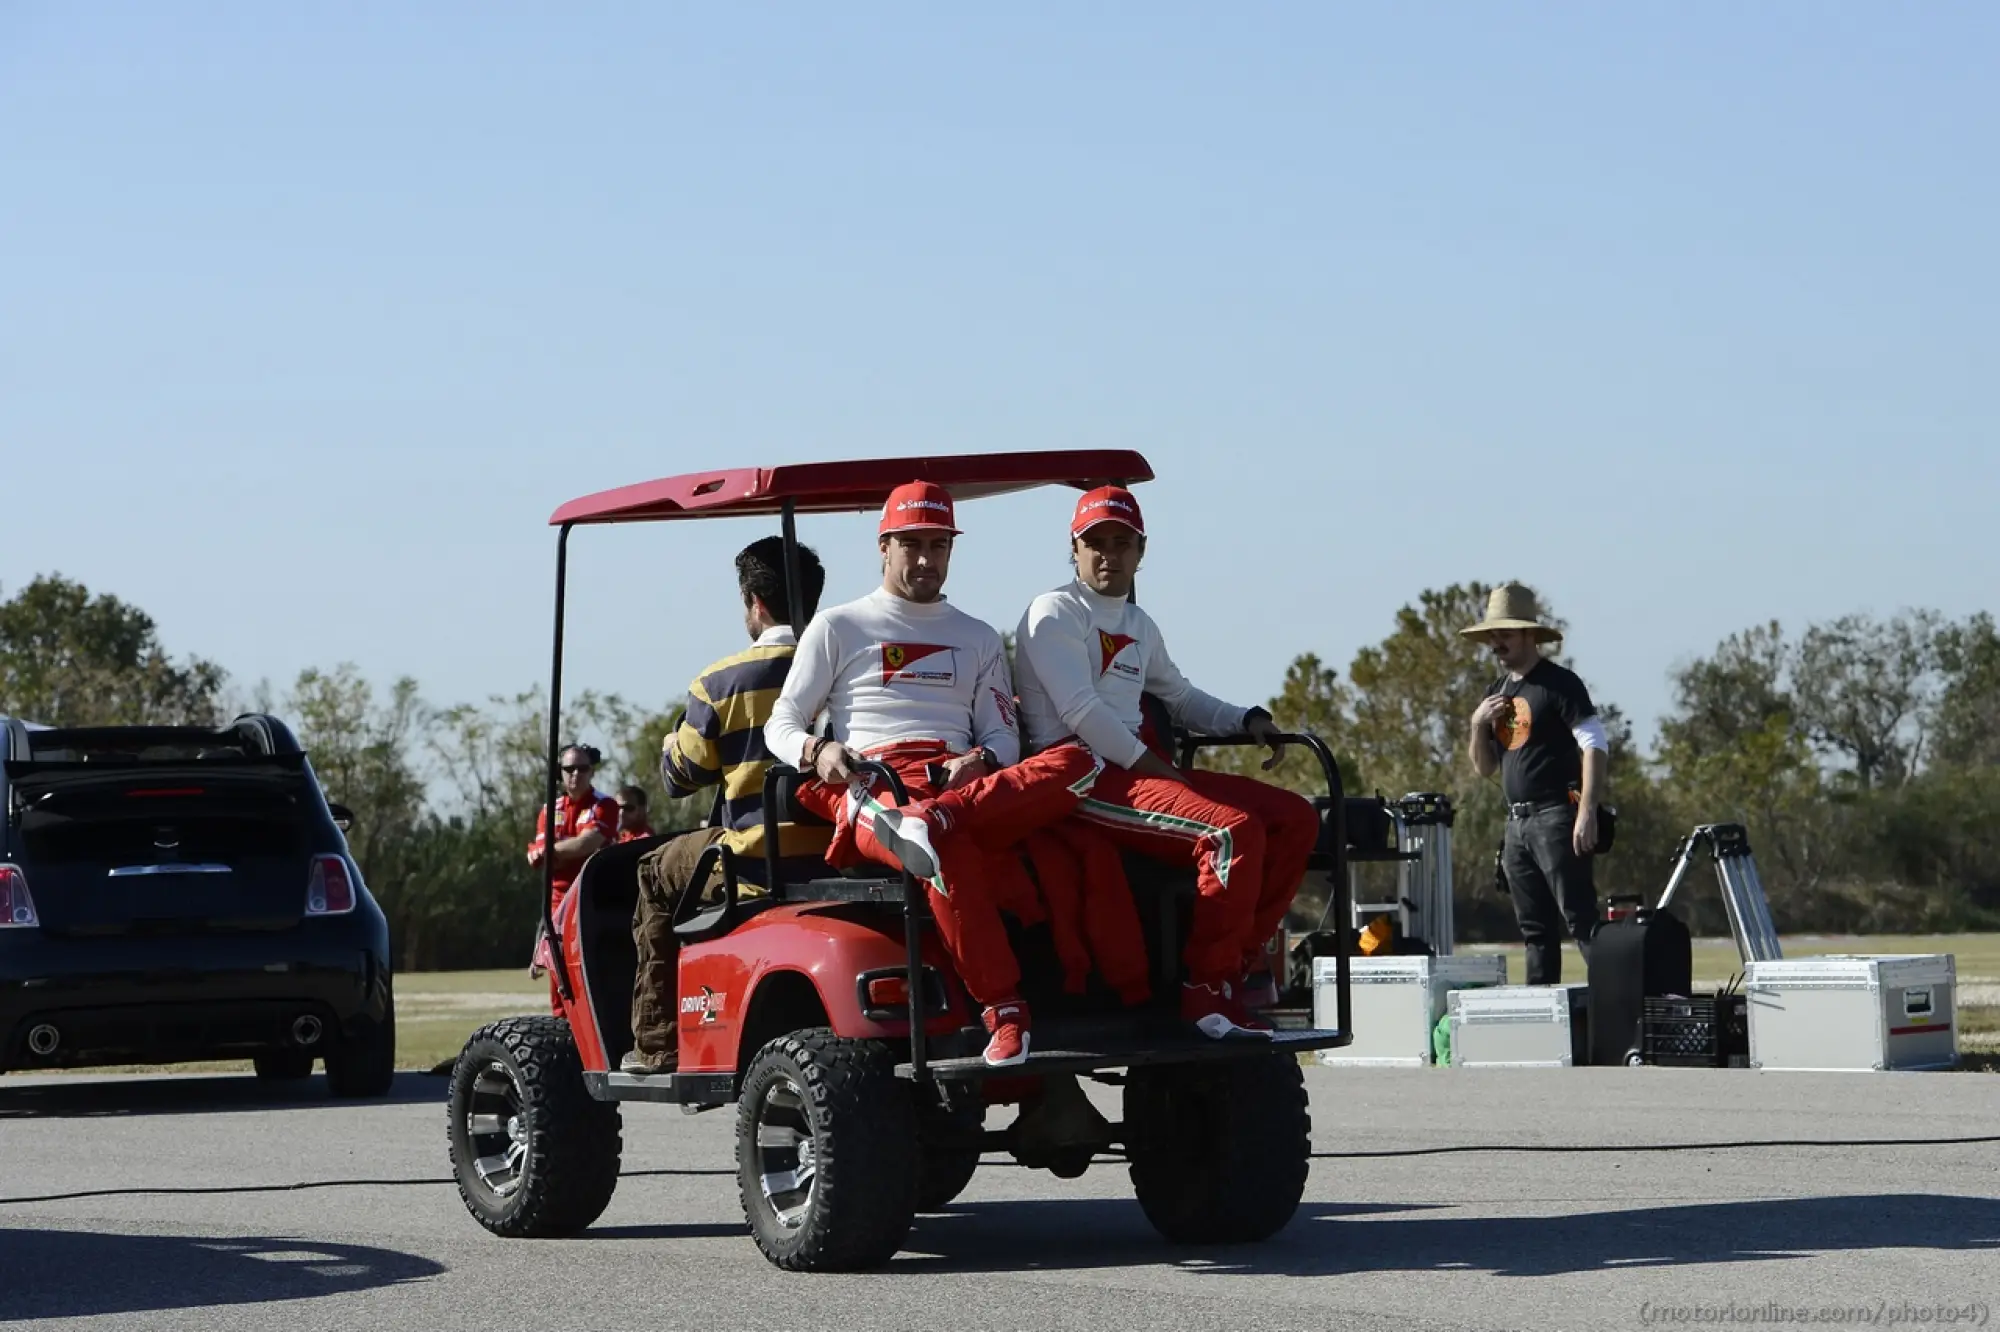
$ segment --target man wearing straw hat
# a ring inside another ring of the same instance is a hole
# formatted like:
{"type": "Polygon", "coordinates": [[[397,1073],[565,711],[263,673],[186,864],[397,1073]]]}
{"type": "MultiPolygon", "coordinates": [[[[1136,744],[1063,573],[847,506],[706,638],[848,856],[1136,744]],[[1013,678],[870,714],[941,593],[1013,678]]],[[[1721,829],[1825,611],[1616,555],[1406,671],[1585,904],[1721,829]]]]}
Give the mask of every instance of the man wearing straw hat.
{"type": "Polygon", "coordinates": [[[1606,785],[1609,751],[1605,729],[1584,684],[1573,672],[1541,656],[1541,644],[1561,641],[1561,632],[1543,622],[1534,592],[1512,581],[1492,589],[1484,619],[1460,632],[1486,645],[1505,674],[1496,680],[1471,718],[1468,751],[1481,777],[1499,773],[1509,809],[1501,862],[1526,948],[1527,984],[1560,984],[1562,963],[1559,917],[1586,956],[1598,916],[1592,857],[1599,841],[1597,811],[1606,785]]]}

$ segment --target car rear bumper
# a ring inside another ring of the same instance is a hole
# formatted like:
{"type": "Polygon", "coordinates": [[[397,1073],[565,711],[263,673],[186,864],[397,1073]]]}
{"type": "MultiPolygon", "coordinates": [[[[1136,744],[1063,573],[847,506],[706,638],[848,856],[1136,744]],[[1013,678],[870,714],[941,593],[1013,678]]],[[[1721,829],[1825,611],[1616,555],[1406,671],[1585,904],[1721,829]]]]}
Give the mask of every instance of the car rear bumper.
{"type": "Polygon", "coordinates": [[[367,922],[327,922],[267,935],[154,938],[54,938],[27,932],[0,940],[0,1071],[236,1058],[285,1049],[317,1051],[362,1023],[383,1021],[392,1002],[386,953],[375,946],[367,922]]]}

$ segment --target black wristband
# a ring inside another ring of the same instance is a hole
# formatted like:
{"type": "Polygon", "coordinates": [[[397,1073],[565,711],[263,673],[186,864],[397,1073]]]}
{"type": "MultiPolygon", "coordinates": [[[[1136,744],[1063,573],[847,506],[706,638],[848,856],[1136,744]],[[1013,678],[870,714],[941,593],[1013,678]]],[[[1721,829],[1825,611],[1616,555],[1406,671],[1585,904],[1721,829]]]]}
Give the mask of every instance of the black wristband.
{"type": "Polygon", "coordinates": [[[1253,720],[1261,716],[1265,721],[1274,723],[1274,719],[1268,711],[1260,706],[1254,706],[1246,710],[1243,719],[1242,725],[1247,730],[1253,720]]]}

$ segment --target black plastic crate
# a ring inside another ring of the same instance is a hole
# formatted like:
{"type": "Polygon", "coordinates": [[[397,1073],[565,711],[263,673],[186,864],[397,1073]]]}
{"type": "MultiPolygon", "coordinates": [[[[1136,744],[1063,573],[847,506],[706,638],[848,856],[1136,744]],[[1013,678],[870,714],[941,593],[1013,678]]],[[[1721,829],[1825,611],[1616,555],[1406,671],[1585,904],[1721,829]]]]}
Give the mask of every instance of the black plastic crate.
{"type": "Polygon", "coordinates": [[[1747,996],[1738,993],[1683,997],[1648,997],[1644,1000],[1642,1057],[1647,1064],[1686,1067],[1747,1067],[1748,1058],[1747,996]]]}

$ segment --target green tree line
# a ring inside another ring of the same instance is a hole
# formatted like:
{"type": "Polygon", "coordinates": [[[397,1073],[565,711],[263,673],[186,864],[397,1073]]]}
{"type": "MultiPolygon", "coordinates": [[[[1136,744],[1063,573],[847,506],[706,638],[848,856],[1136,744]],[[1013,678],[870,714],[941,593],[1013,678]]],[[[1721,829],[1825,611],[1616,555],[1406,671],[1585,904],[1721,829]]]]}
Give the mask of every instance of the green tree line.
{"type": "MultiPolygon", "coordinates": [[[[2000,638],[1988,613],[1957,621],[1916,609],[1886,619],[1851,615],[1789,633],[1776,622],[1750,627],[1671,669],[1672,701],[1655,743],[1642,749],[1615,703],[1594,691],[1612,736],[1611,800],[1620,813],[1617,848],[1599,861],[1601,891],[1657,896],[1679,837],[1697,823],[1740,822],[1748,826],[1778,927],[1789,932],[1952,930],[2000,923],[2000,638]]],[[[545,721],[539,689],[467,703],[433,704],[411,678],[378,687],[351,663],[304,671],[286,688],[235,693],[217,663],[170,659],[141,609],[52,574],[0,601],[0,712],[55,725],[221,722],[241,711],[271,711],[298,733],[329,796],[356,812],[349,839],[366,881],[388,914],[400,969],[509,966],[526,960],[537,882],[523,855],[543,793],[545,721]]],[[[1267,705],[1283,727],[1317,731],[1335,748],[1349,794],[1441,792],[1453,798],[1459,939],[1512,938],[1511,908],[1492,888],[1492,859],[1504,819],[1498,783],[1477,779],[1465,757],[1466,721],[1496,674],[1484,650],[1457,633],[1484,612],[1486,588],[1468,583],[1425,591],[1341,671],[1312,653],[1294,659],[1267,705]]],[[[678,700],[657,708],[587,691],[564,702],[564,736],[602,748],[601,791],[632,781],[652,791],[655,828],[695,827],[707,803],[663,801],[656,770],[661,744],[679,720],[678,700]]],[[[1271,775],[1249,754],[1210,758],[1309,792],[1323,784],[1308,755],[1294,753],[1271,775]]],[[[1727,929],[1704,865],[1681,901],[1703,933],[1727,929]]],[[[1298,916],[1309,924],[1319,908],[1307,893],[1298,916]]],[[[1589,662],[1563,659],[1589,682],[1589,662]]]]}

